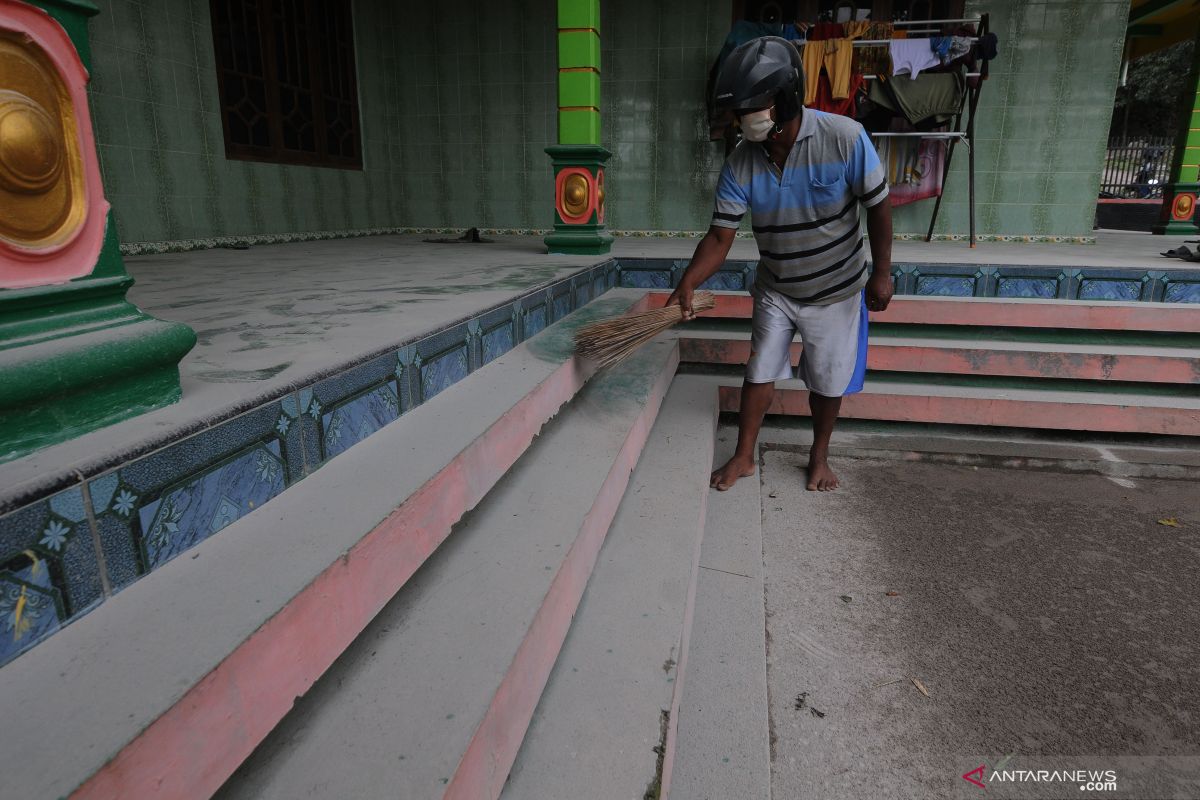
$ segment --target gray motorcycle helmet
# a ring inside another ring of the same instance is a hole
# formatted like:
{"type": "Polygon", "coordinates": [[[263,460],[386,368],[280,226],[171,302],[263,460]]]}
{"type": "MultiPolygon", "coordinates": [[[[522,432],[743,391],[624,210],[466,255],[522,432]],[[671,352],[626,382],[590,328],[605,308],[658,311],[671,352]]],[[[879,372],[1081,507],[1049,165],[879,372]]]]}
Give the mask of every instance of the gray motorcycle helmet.
{"type": "Polygon", "coordinates": [[[802,59],[797,47],[781,37],[763,36],[742,44],[733,50],[722,65],[715,84],[714,100],[717,110],[736,113],[776,106],[777,123],[797,117],[803,104],[804,77],[802,59]]]}

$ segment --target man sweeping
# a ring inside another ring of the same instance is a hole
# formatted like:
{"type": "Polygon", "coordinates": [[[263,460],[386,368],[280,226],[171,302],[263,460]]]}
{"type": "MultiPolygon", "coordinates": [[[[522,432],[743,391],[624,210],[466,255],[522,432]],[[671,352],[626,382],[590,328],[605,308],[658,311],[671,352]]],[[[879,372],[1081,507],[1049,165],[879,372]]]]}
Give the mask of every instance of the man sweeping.
{"type": "Polygon", "coordinates": [[[807,488],[816,492],[837,489],[839,481],[828,465],[828,448],[843,396],[861,391],[866,368],[867,311],[885,311],[892,297],[891,266],[892,222],[884,169],[863,126],[848,118],[803,108],[804,78],[800,52],[783,38],[763,37],[741,45],[729,55],[716,81],[717,106],[733,110],[744,139],[727,158],[718,182],[713,220],[667,305],[678,304],[685,319],[693,317],[692,294],[723,265],[742,219],[748,209],[760,257],[754,284],[751,351],[741,395],[738,445],[732,458],[711,476],[711,486],[726,491],[740,478],[754,475],[756,443],[762,422],[774,396],[774,381],[800,377],[808,388],[814,437],[809,459],[807,488]],[[795,376],[791,364],[790,345],[798,332],[804,345],[795,376]],[[868,266],[858,206],[866,206],[871,259],[868,266]]]}

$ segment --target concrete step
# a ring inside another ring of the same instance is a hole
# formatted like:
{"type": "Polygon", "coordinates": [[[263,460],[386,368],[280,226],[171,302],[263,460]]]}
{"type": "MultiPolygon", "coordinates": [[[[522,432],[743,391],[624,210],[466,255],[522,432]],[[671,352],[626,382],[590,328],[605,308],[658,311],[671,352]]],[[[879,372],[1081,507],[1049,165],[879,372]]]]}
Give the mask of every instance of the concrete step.
{"type": "MultiPolygon", "coordinates": [[[[886,312],[872,312],[872,322],[895,324],[1017,328],[1076,329],[1087,331],[1106,331],[1196,334],[1200,329],[1200,307],[1193,304],[1099,301],[895,296],[886,312]]],[[[718,293],[716,307],[700,316],[716,319],[750,319],[754,299],[746,292],[718,293]]],[[[670,292],[649,292],[649,308],[660,306],[668,299],[670,292]]]]}
{"type": "MultiPolygon", "coordinates": [[[[868,370],[938,374],[973,374],[997,376],[1181,384],[1195,383],[1200,372],[1200,351],[1184,348],[1090,344],[994,341],[890,337],[871,337],[868,353],[868,370]]],[[[685,326],[678,331],[682,362],[734,365],[745,365],[750,355],[750,333],[746,331],[723,332],[690,330],[685,326]]],[[[792,363],[798,362],[803,345],[798,340],[792,344],[792,363]]]]}
{"type": "Polygon", "coordinates": [[[100,607],[0,669],[0,715],[20,722],[21,735],[7,741],[4,791],[14,797],[180,798],[212,795],[449,535],[452,526],[502,478],[552,416],[577,393],[589,375],[570,357],[575,326],[625,310],[642,299],[643,292],[614,290],[464,379],[309,476],[298,490],[288,492],[107,600],[100,607]]]}
{"type": "Polygon", "coordinates": [[[677,365],[677,347],[666,341],[651,345],[593,381],[560,414],[418,574],[376,618],[355,643],[223,787],[222,798],[435,797],[475,800],[498,797],[571,623],[605,537],[677,365]]]}
{"type": "MultiPolygon", "coordinates": [[[[863,392],[843,398],[841,418],[1062,430],[1200,436],[1200,397],[1163,396],[1109,392],[1071,391],[952,386],[927,383],[867,380],[863,392]]],[[[784,381],[776,384],[777,390],[768,414],[808,416],[808,393],[801,381],[784,381]]],[[[720,392],[722,412],[734,412],[740,409],[740,381],[723,380],[720,392]]]]}
{"type": "MultiPolygon", "coordinates": [[[[709,498],[697,585],[695,614],[677,720],[678,728],[670,793],[671,800],[766,800],[770,797],[771,761],[768,712],[760,483],[758,475],[742,480],[727,492],[713,493],[709,498]]],[[[720,465],[732,455],[736,442],[736,428],[720,428],[714,464],[720,465]]]]}
{"type": "Polygon", "coordinates": [[[717,413],[716,387],[700,378],[676,377],[606,539],[598,563],[514,765],[502,799],[531,800],[641,798],[658,782],[656,762],[665,740],[661,777],[662,797],[670,790],[679,693],[690,679],[689,643],[700,545],[702,540],[717,413]]]}

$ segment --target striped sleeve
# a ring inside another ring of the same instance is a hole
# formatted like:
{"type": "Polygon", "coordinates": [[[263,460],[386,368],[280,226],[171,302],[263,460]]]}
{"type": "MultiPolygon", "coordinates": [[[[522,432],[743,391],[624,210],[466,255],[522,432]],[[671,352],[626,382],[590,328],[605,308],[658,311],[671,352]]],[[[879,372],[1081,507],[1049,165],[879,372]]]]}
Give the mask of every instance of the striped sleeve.
{"type": "Polygon", "coordinates": [[[851,155],[848,171],[848,175],[853,192],[865,207],[873,207],[888,197],[888,189],[884,170],[875,147],[867,133],[863,129],[859,134],[851,155]]]}
{"type": "Polygon", "coordinates": [[[716,191],[714,212],[711,224],[719,227],[738,228],[749,205],[745,190],[736,180],[731,162],[727,160],[720,174],[716,191]]]}

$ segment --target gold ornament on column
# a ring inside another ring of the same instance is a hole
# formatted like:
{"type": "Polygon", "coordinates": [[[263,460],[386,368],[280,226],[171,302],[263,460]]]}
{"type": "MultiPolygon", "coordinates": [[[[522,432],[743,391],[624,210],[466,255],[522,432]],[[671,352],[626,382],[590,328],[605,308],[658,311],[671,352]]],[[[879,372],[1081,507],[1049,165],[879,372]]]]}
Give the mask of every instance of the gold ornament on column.
{"type": "Polygon", "coordinates": [[[87,214],[85,179],[74,113],[68,89],[46,54],[31,40],[12,31],[0,30],[0,209],[0,239],[22,248],[35,249],[64,244],[80,231],[87,214]]]}
{"type": "Polygon", "coordinates": [[[563,207],[571,217],[581,216],[588,208],[589,194],[589,187],[587,179],[581,174],[577,173],[568,177],[563,185],[563,193],[562,197],[563,207]]]}

